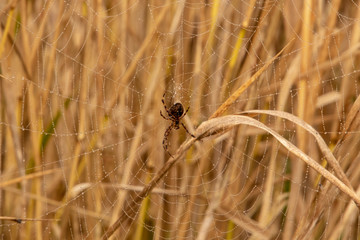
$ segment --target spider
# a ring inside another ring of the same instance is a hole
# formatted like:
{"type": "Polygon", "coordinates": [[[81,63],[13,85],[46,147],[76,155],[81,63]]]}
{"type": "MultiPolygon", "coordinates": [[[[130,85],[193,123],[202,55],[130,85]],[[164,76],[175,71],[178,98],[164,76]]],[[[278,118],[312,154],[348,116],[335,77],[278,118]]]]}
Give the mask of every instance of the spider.
{"type": "MultiPolygon", "coordinates": [[[[172,121],[170,125],[167,129],[164,134],[163,142],[162,142],[164,150],[172,157],[173,157],[168,150],[167,140],[170,133],[172,129],[176,130],[180,128],[180,121],[187,113],[190,107],[188,107],[184,114],[184,109],[183,105],[179,102],[176,103],[171,106],[169,110],[167,107],[164,98],[165,98],[165,94],[164,92],[162,99],[162,101],[164,108],[168,115],[168,117],[165,117],[160,110],[160,114],[164,119],[172,121]]],[[[195,136],[188,131],[186,127],[182,122],[181,124],[188,134],[195,138],[195,136]]]]}

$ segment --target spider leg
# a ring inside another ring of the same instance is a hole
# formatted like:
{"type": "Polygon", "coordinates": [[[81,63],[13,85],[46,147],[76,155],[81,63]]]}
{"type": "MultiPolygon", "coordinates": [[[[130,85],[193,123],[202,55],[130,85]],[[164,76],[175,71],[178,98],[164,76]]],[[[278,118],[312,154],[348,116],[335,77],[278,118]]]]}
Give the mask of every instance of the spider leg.
{"type": "Polygon", "coordinates": [[[161,110],[160,109],[160,114],[163,118],[167,120],[171,120],[171,118],[167,117],[166,117],[163,115],[161,110]]]}
{"type": "Polygon", "coordinates": [[[161,101],[162,101],[164,108],[169,115],[169,111],[165,103],[165,93],[164,93],[161,101]]]}
{"type": "Polygon", "coordinates": [[[189,110],[190,106],[189,106],[185,112],[179,119],[181,119],[186,115],[189,110]]]}
{"type": "Polygon", "coordinates": [[[174,125],[173,121],[170,126],[167,129],[164,134],[163,142],[162,142],[164,150],[171,156],[169,157],[173,157],[168,150],[167,140],[170,133],[174,126],[174,125]]]}
{"type": "Polygon", "coordinates": [[[194,135],[189,132],[185,125],[181,122],[181,124],[188,134],[192,136],[194,138],[196,138],[194,135]]]}

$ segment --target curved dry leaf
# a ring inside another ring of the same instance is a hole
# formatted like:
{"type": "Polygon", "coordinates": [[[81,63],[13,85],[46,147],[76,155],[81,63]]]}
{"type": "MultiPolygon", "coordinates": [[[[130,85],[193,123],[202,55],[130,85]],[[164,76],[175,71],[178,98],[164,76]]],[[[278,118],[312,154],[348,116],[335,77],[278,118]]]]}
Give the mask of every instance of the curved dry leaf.
{"type": "Polygon", "coordinates": [[[335,173],[339,178],[342,181],[350,188],[353,190],[352,186],[349,180],[331,151],[319,133],[310,125],[303,120],[298,117],[286,112],[273,110],[248,110],[250,111],[245,111],[238,114],[248,113],[265,114],[275,116],[286,119],[300,126],[307,131],[312,135],[313,135],[318,143],[320,149],[328,161],[330,166],[333,168],[335,173]]]}
{"type": "Polygon", "coordinates": [[[346,185],[334,175],[324,168],[319,164],[286,139],[276,132],[262,123],[250,117],[238,115],[229,115],[226,116],[208,120],[208,121],[202,123],[198,128],[196,132],[197,139],[200,139],[213,133],[218,133],[222,130],[226,131],[227,130],[240,124],[244,124],[262,129],[272,135],[287,149],[293,154],[302,160],[325,178],[337,187],[343,192],[356,202],[357,205],[360,206],[360,199],[354,191],[346,185]]]}

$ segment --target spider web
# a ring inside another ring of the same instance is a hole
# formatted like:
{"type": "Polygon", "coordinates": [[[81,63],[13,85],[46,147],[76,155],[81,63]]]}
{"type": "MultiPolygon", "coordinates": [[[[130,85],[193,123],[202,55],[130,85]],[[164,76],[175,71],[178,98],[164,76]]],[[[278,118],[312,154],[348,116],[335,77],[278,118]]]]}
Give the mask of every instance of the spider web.
{"type": "Polygon", "coordinates": [[[332,183],[321,170],[317,171],[296,154],[301,151],[337,178],[351,192],[359,192],[359,135],[358,126],[360,7],[355,1],[52,1],[9,1],[0,3],[1,38],[0,47],[1,66],[0,157],[0,232],[3,239],[33,237],[40,239],[99,239],[114,226],[113,239],[290,239],[298,238],[317,239],[357,239],[360,230],[358,210],[349,194],[332,183]],[[222,115],[230,115],[249,110],[278,110],[273,115],[263,112],[246,114],[269,128],[295,147],[287,147],[268,130],[249,126],[250,120],[221,129],[221,122],[211,125],[217,131],[201,135],[197,127],[206,123],[225,101],[241,90],[222,115]],[[197,137],[185,151],[183,142],[193,141],[184,129],[172,129],[166,142],[169,151],[175,158],[170,157],[163,148],[164,133],[172,122],[162,119],[158,111],[165,112],[161,99],[164,93],[167,109],[177,102],[191,109],[180,121],[197,137]],[[324,148],[311,133],[310,127],[296,123],[296,116],[314,128],[338,162],[333,166],[324,153],[324,148]],[[139,196],[156,176],[160,179],[145,195],[139,196]],[[258,71],[262,72],[250,85],[244,87],[258,71]],[[168,170],[159,175],[159,171],[174,161],[168,170]],[[292,117],[285,119],[279,112],[291,113],[292,117]],[[281,56],[270,60],[288,44],[281,56]]]}

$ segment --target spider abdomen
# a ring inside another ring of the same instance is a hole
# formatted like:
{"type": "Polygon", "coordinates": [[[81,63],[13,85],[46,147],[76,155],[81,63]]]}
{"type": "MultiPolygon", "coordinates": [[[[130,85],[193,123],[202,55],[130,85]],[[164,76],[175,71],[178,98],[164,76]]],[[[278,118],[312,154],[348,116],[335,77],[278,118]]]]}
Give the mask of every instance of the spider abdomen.
{"type": "Polygon", "coordinates": [[[183,105],[180,103],[175,103],[169,110],[170,117],[175,118],[173,119],[177,119],[179,118],[183,115],[184,111],[183,105]]]}

